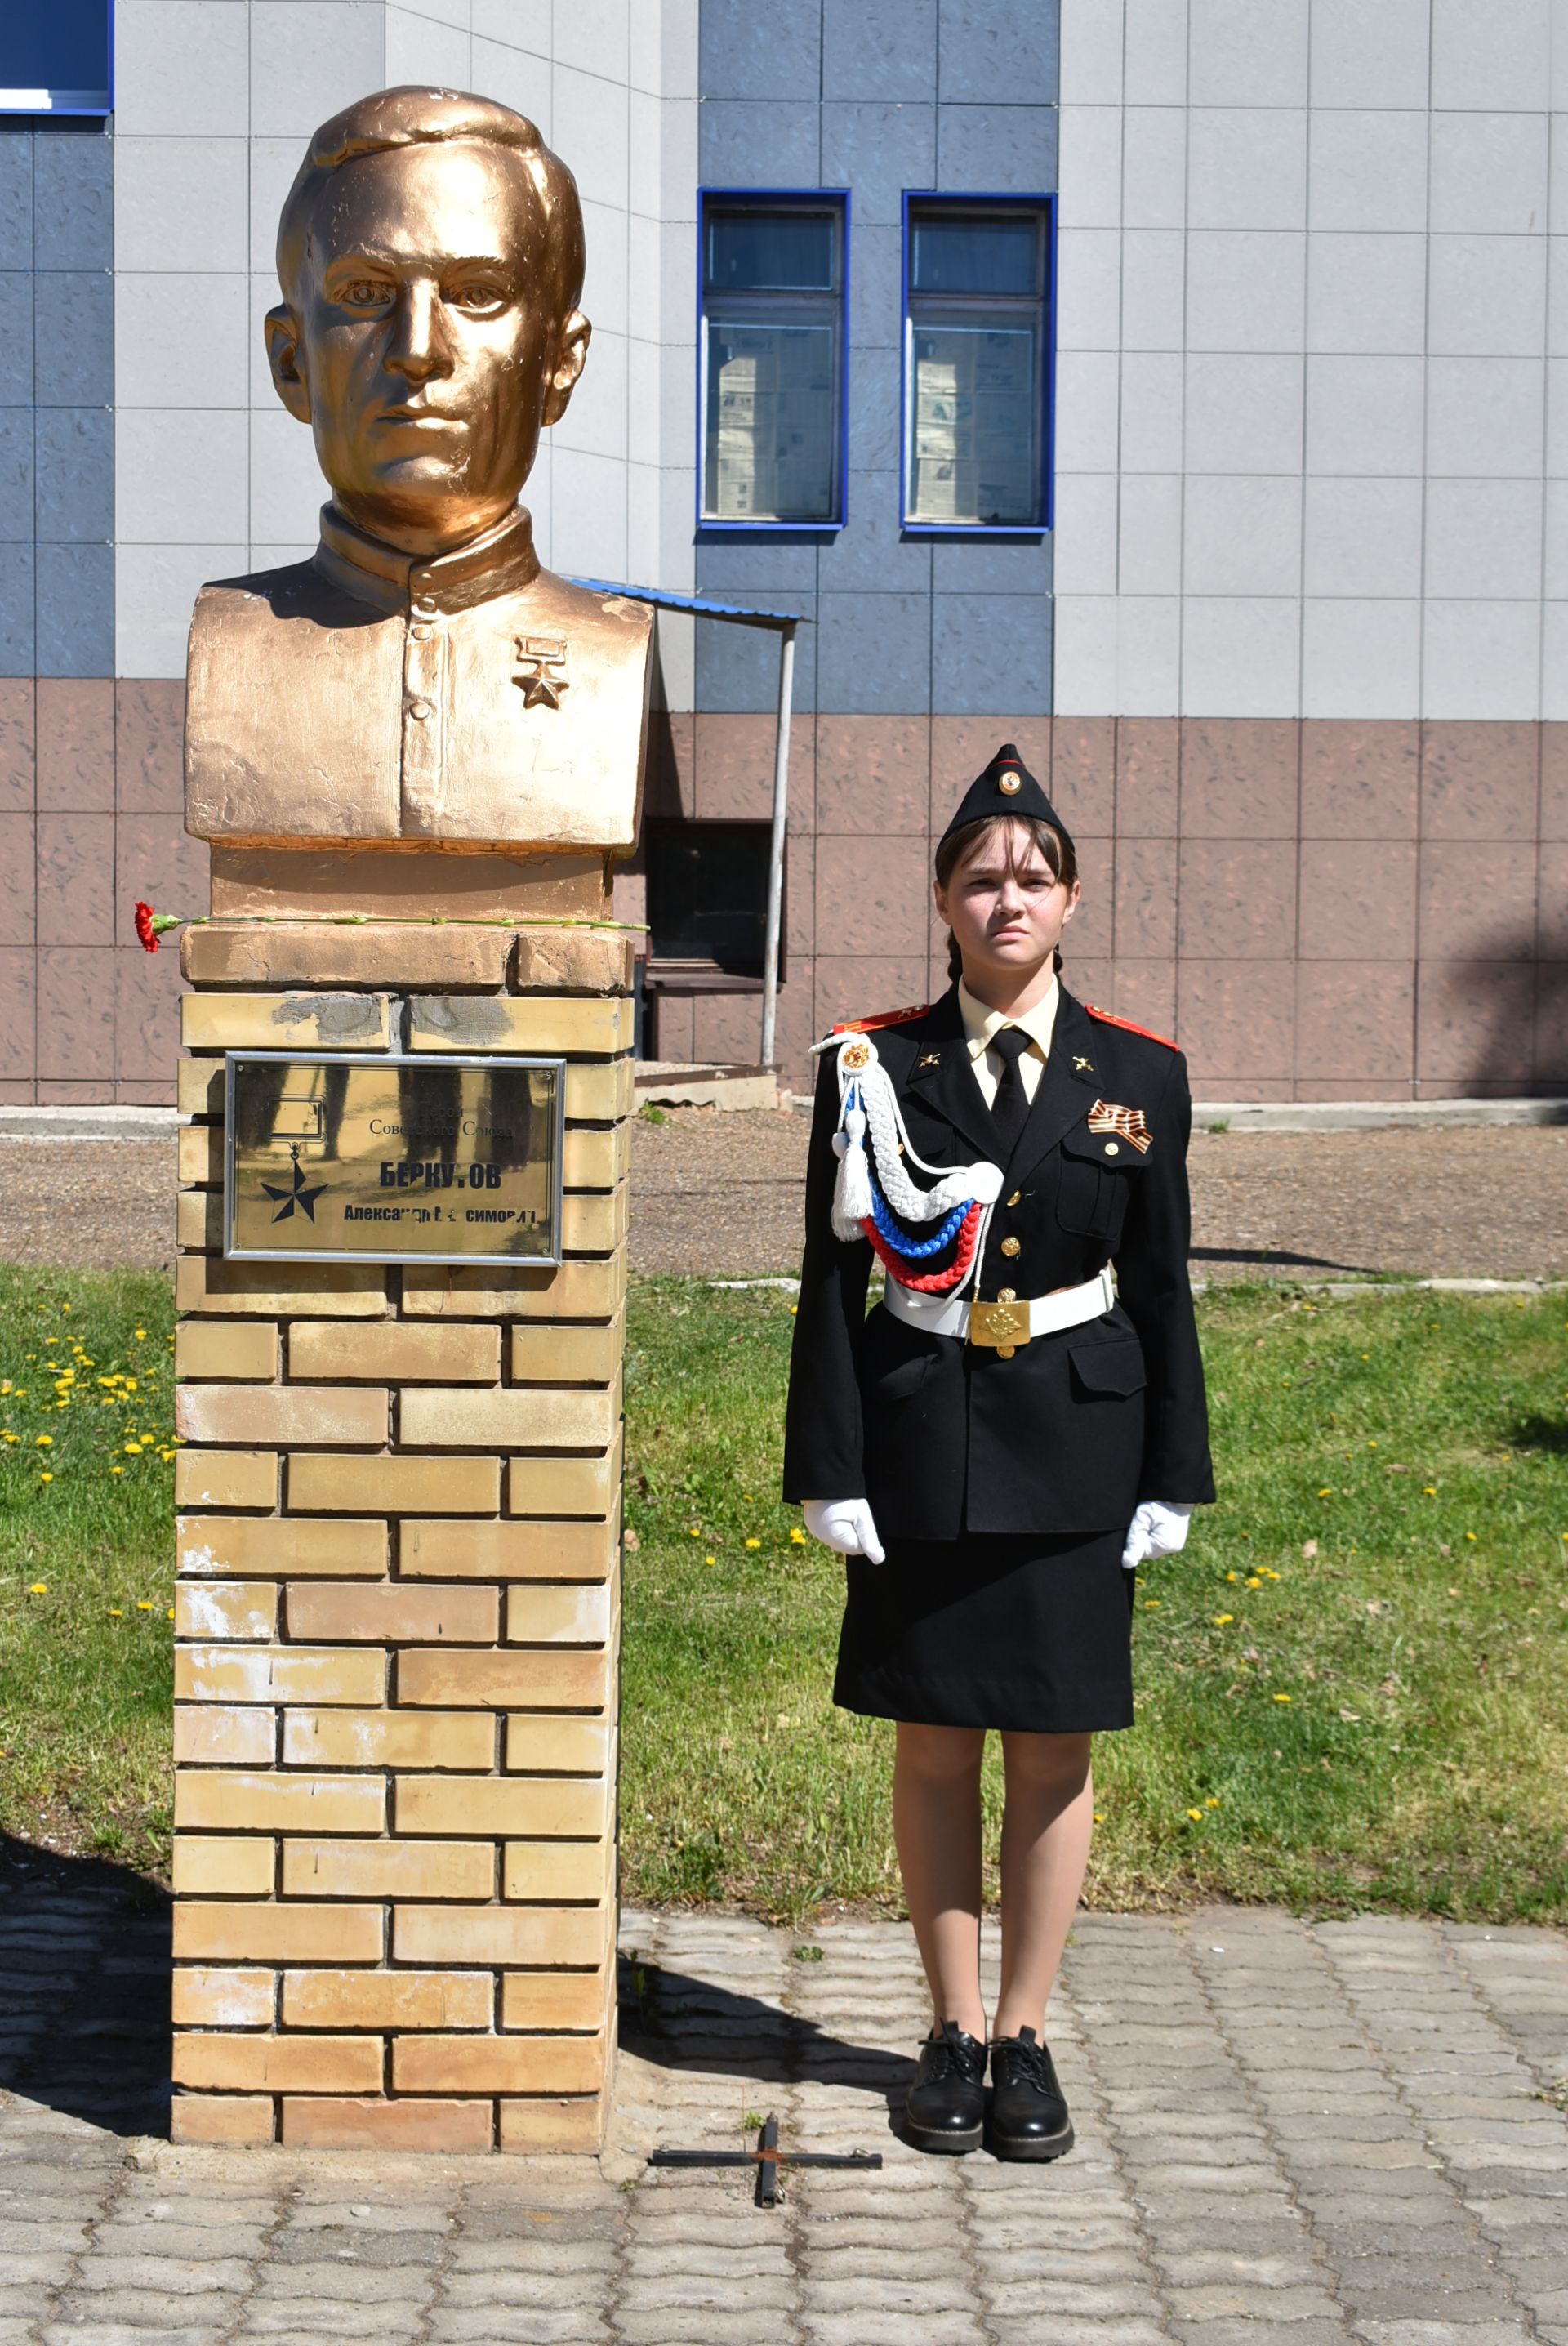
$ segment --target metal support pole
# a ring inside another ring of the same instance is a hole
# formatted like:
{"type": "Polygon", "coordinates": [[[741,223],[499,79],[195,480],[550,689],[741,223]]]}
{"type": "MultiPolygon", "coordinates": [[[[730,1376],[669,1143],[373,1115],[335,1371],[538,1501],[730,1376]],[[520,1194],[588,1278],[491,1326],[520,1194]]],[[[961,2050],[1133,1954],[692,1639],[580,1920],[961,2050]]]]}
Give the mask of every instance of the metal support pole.
{"type": "Polygon", "coordinates": [[[781,632],[779,693],[763,978],[763,999],[760,1056],[764,1067],[775,1064],[777,997],[780,942],[783,867],[787,826],[789,743],[791,716],[796,626],[791,620],[781,632]]]}

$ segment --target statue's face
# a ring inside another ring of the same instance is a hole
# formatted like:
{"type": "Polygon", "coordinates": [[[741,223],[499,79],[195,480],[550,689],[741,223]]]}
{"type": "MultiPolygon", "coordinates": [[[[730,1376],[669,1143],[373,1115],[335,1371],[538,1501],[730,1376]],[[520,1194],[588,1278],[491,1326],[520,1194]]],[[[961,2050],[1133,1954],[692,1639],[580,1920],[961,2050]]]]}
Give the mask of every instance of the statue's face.
{"type": "Polygon", "coordinates": [[[267,328],[274,380],[286,406],[312,426],[318,457],[341,511],[372,534],[420,556],[461,544],[501,520],[514,505],[535,459],[540,431],[563,413],[585,356],[589,325],[578,312],[557,318],[547,266],[549,232],[520,157],[500,147],[449,141],[360,158],[334,172],[317,201],[295,303],[271,312],[267,328]]]}

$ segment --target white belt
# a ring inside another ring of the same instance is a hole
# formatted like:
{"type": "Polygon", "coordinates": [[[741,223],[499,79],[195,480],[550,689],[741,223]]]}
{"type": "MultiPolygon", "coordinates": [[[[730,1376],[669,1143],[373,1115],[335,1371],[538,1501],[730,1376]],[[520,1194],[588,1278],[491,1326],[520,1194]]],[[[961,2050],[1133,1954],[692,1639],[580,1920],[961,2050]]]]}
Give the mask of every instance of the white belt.
{"type": "Polygon", "coordinates": [[[1108,1266],[1088,1281],[1030,1300],[1004,1299],[991,1302],[972,1302],[912,1290],[889,1276],[883,1298],[884,1307],[907,1324],[930,1333],[951,1336],[993,1347],[1014,1349],[1035,1337],[1064,1330],[1095,1319],[1115,1307],[1115,1293],[1108,1266]]]}

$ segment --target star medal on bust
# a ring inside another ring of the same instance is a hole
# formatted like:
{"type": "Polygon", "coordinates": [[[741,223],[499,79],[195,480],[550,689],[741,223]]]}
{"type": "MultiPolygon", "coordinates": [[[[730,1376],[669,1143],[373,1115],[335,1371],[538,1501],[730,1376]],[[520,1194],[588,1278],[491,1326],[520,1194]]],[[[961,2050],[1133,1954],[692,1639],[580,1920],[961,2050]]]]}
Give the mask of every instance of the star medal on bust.
{"type": "Polygon", "coordinates": [[[1001,1168],[987,1161],[949,1170],[928,1166],[910,1143],[894,1087],[869,1035],[851,1032],[839,1041],[837,1069],[840,1097],[840,1119],[833,1144],[839,1161],[831,1216],[833,1234],[849,1244],[867,1238],[889,1278],[914,1291],[954,1296],[973,1276],[983,1255],[985,1228],[1003,1182],[1001,1168]],[[921,1187],[915,1174],[931,1176],[932,1187],[921,1187]]]}
{"type": "Polygon", "coordinates": [[[514,638],[519,670],[513,679],[523,688],[524,709],[542,704],[557,710],[561,705],[561,695],[570,688],[567,674],[567,646],[565,637],[533,633],[514,638]]]}

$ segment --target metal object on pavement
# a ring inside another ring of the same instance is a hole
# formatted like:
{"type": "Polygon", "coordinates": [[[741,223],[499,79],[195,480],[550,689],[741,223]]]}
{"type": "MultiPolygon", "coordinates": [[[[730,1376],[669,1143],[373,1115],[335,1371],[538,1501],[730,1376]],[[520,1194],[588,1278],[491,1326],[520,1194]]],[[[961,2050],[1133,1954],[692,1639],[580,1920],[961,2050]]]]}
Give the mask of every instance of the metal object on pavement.
{"type": "Polygon", "coordinates": [[[778,2116],[769,2113],[760,2128],[755,2150],[687,2149],[658,2146],[648,2156],[649,2166],[685,2168],[709,2168],[757,2169],[756,2205],[772,2206],[778,2203],[780,2168],[799,2168],[877,2170],[883,2165],[881,2152],[854,2151],[848,2153],[794,2152],[779,2147],[778,2116]]]}

